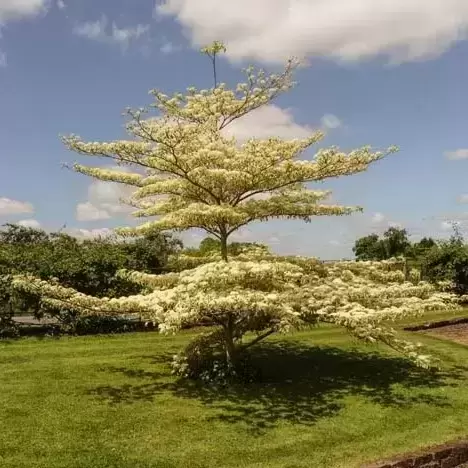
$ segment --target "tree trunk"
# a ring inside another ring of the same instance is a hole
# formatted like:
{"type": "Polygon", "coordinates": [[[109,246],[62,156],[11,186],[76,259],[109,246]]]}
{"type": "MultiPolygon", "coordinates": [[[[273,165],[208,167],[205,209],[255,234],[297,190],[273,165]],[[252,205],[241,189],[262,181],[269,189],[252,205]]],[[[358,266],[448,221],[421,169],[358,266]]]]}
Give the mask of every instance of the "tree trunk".
{"type": "Polygon", "coordinates": [[[230,337],[226,336],[226,360],[228,364],[229,367],[234,368],[236,367],[237,363],[237,351],[234,344],[232,337],[230,337]]]}
{"type": "Polygon", "coordinates": [[[230,367],[235,368],[237,365],[238,357],[238,353],[234,341],[234,336],[232,322],[232,318],[230,317],[226,326],[224,330],[225,332],[225,340],[226,356],[226,360],[229,366],[230,367]]]}
{"type": "Polygon", "coordinates": [[[227,238],[227,236],[226,235],[222,235],[220,239],[221,243],[221,254],[222,260],[226,261],[227,263],[228,259],[227,238]]]}
{"type": "Polygon", "coordinates": [[[404,263],[404,273],[405,281],[409,281],[410,275],[410,270],[408,266],[408,260],[405,256],[404,263]]]}

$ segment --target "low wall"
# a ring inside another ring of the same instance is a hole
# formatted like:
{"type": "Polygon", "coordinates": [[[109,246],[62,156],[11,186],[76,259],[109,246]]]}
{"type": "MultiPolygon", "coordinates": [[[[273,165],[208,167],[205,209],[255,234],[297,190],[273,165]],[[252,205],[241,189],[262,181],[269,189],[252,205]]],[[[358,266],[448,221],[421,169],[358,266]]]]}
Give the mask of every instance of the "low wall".
{"type": "Polygon", "coordinates": [[[468,439],[441,445],[423,450],[396,457],[393,459],[385,460],[370,464],[364,465],[360,468],[452,468],[459,467],[468,461],[468,439]]]}

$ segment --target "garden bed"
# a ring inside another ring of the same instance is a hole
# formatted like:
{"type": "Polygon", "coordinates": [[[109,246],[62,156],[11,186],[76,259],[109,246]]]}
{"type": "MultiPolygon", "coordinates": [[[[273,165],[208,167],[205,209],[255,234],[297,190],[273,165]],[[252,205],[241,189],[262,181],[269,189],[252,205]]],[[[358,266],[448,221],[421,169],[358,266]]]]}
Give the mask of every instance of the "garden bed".
{"type": "Polygon", "coordinates": [[[459,317],[451,319],[426,323],[413,326],[405,327],[404,331],[421,332],[429,335],[449,339],[460,344],[468,345],[468,317],[459,317]]]}
{"type": "Polygon", "coordinates": [[[409,326],[404,328],[405,331],[422,331],[442,328],[452,326],[465,324],[468,325],[468,317],[460,317],[456,318],[419,324],[414,326],[409,326]]]}
{"type": "Polygon", "coordinates": [[[432,329],[426,332],[427,334],[444,338],[452,340],[452,341],[466,345],[468,345],[468,323],[458,323],[460,324],[450,325],[432,329]]]}

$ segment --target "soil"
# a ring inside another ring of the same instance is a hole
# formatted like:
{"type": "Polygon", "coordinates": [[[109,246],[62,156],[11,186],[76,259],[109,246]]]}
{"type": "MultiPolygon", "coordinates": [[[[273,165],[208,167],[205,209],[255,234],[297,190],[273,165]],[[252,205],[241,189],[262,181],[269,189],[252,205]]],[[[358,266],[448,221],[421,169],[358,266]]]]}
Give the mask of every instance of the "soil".
{"type": "Polygon", "coordinates": [[[449,339],[456,342],[461,344],[468,345],[468,323],[460,323],[453,325],[445,326],[438,328],[434,328],[423,332],[423,333],[449,339]]]}

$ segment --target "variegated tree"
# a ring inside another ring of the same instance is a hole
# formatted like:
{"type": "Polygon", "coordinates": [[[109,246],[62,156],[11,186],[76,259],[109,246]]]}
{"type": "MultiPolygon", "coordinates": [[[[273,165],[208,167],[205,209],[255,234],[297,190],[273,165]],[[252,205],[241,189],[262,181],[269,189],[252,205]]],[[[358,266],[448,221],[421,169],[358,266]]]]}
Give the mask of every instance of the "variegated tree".
{"type": "Polygon", "coordinates": [[[437,294],[429,285],[406,283],[402,274],[395,276],[392,266],[339,264],[333,267],[322,267],[314,260],[278,258],[264,251],[248,252],[233,259],[228,258],[228,242],[231,235],[249,223],[282,218],[310,221],[316,216],[345,215],[358,211],[359,207],[339,206],[325,202],[329,192],[313,188],[309,184],[331,178],[364,172],[371,164],[396,150],[374,151],[368,146],[345,153],[334,147],[319,150],[307,158],[307,151],[324,136],[318,131],[303,139],[287,140],[276,137],[239,142],[225,131],[232,123],[258,108],[268,105],[278,96],[293,86],[292,75],[297,63],[291,59],[281,74],[270,74],[250,67],[245,70],[247,80],[233,89],[217,81],[216,58],[226,49],[218,42],[203,50],[213,64],[214,86],[206,91],[188,87],[187,93],[168,96],[157,90],[151,92],[155,102],[148,109],[128,110],[130,120],[127,127],[131,140],[105,143],[84,141],[76,136],[64,137],[65,144],[73,151],[89,156],[101,157],[116,165],[130,167],[120,171],[76,164],[74,170],[101,180],[116,182],[136,187],[129,202],[136,209],[135,216],[152,220],[133,228],[122,228],[120,234],[137,235],[154,231],[201,229],[220,241],[220,255],[204,260],[211,262],[188,270],[156,277],[134,273],[127,273],[147,286],[146,294],[111,300],[88,297],[71,290],[28,278],[16,278],[17,287],[40,291],[44,301],[90,313],[137,312],[156,319],[162,331],[173,330],[205,320],[219,327],[213,335],[219,339],[228,364],[234,368],[241,352],[274,332],[321,320],[341,324],[360,337],[370,340],[378,339],[417,357],[414,347],[396,339],[394,333],[377,325],[386,318],[421,310],[446,306],[449,297],[437,294]],[[160,113],[152,118],[149,113],[152,107],[160,113]],[[245,338],[249,331],[256,334],[250,341],[245,338]]]}

